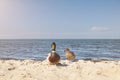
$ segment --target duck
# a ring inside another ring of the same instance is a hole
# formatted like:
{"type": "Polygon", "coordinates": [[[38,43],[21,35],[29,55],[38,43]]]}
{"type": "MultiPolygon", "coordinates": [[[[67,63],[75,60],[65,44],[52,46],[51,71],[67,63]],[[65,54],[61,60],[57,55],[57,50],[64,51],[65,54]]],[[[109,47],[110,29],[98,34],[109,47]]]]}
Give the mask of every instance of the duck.
{"type": "Polygon", "coordinates": [[[75,56],[74,52],[73,52],[69,50],[71,49],[67,48],[63,51],[66,53],[65,56],[67,59],[67,60],[71,61],[75,61],[75,56]]]}
{"type": "Polygon", "coordinates": [[[50,65],[54,65],[59,63],[60,59],[60,57],[58,53],[56,53],[56,43],[54,41],[51,45],[51,52],[48,54],[47,59],[47,60],[50,65]]]}

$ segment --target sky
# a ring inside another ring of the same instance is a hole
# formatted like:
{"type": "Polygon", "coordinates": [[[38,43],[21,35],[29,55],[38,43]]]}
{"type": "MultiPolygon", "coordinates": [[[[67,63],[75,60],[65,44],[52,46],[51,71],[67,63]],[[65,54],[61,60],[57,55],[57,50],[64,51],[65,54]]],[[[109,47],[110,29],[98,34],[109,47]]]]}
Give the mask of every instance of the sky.
{"type": "Polygon", "coordinates": [[[0,0],[0,39],[120,39],[120,0],[0,0]]]}

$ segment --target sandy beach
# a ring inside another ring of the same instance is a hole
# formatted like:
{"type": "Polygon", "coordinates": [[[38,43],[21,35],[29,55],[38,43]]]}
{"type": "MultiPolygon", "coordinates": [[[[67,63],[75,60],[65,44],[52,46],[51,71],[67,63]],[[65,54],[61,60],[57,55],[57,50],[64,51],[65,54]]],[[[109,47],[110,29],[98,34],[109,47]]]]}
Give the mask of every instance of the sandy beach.
{"type": "Polygon", "coordinates": [[[120,80],[120,61],[108,61],[104,60],[100,61],[84,60],[78,60],[74,62],[70,62],[66,60],[62,60],[61,59],[60,64],[56,65],[48,65],[46,60],[42,61],[28,60],[0,60],[0,80],[120,80]]]}

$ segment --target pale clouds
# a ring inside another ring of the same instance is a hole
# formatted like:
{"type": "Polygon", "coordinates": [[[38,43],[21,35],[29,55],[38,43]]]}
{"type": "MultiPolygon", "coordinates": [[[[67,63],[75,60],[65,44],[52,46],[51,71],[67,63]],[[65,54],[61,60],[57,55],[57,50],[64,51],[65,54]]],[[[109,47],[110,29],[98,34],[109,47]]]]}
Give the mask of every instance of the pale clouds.
{"type": "Polygon", "coordinates": [[[90,30],[94,32],[102,32],[109,31],[109,28],[107,27],[91,27],[91,29],[90,30]]]}

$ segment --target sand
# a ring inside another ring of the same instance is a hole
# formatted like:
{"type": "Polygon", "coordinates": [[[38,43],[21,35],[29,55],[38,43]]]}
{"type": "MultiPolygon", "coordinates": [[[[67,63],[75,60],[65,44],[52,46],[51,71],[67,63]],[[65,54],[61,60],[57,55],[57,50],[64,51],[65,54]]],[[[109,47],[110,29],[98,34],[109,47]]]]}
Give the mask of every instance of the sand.
{"type": "Polygon", "coordinates": [[[106,60],[100,61],[95,61],[87,60],[89,61],[82,60],[78,60],[74,62],[71,62],[66,60],[62,60],[61,59],[60,64],[56,65],[48,65],[46,60],[42,61],[28,60],[0,60],[0,80],[120,80],[120,61],[104,61],[106,60]]]}

